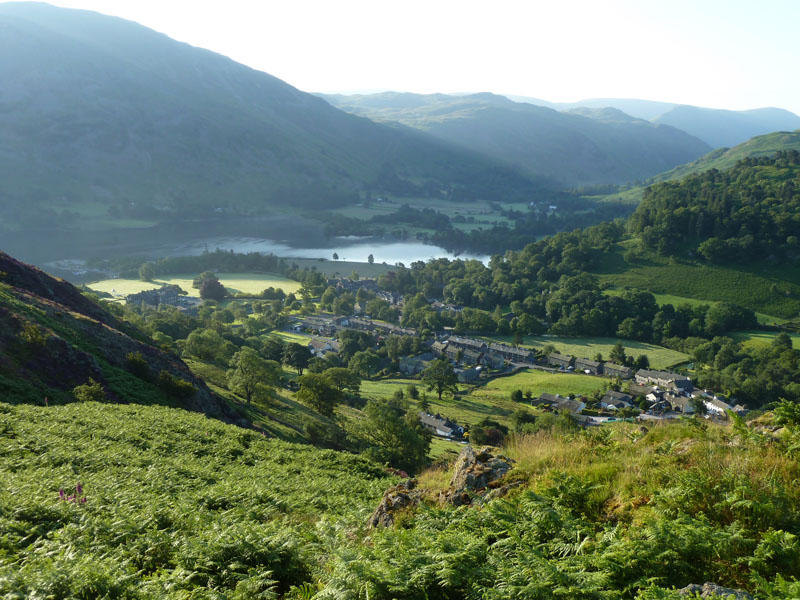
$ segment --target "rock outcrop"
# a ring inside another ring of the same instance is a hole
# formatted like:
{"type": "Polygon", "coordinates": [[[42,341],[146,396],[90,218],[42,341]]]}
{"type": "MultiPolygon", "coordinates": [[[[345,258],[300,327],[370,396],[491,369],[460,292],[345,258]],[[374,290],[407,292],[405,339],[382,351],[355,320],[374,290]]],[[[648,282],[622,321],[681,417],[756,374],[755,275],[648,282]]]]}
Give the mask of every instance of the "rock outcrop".
{"type": "Polygon", "coordinates": [[[394,525],[396,512],[417,505],[422,497],[422,491],[416,489],[416,479],[408,479],[393,486],[385,492],[381,501],[376,509],[369,519],[368,524],[369,528],[382,527],[390,527],[394,525]]]}
{"type": "Polygon", "coordinates": [[[744,591],[727,588],[706,581],[703,585],[695,584],[691,584],[677,591],[680,595],[693,597],[698,594],[700,598],[731,598],[734,600],[755,600],[752,595],[744,591]]]}
{"type": "Polygon", "coordinates": [[[494,455],[491,447],[483,447],[476,452],[471,446],[466,446],[459,455],[455,464],[449,490],[442,493],[439,499],[454,505],[471,504],[477,495],[490,489],[500,488],[499,481],[513,466],[512,460],[500,454],[494,455]]]}
{"type": "MultiPolygon", "coordinates": [[[[476,452],[471,446],[465,446],[456,460],[449,488],[439,494],[439,502],[448,503],[458,506],[473,504],[476,500],[502,496],[520,483],[503,484],[503,476],[513,468],[513,461],[500,454],[493,454],[491,447],[483,447],[476,452]]],[[[369,527],[392,527],[395,522],[395,514],[401,510],[411,508],[419,504],[425,496],[431,496],[429,492],[415,488],[418,482],[414,479],[408,479],[386,490],[378,506],[367,522],[369,527]]]]}

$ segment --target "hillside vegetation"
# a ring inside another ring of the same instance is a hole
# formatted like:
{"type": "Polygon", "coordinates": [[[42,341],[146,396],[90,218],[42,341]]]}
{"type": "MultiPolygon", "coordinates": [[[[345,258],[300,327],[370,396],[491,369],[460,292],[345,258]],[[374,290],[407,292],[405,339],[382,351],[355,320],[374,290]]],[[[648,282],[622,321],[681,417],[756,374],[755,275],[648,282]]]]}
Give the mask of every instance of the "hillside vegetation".
{"type": "Polygon", "coordinates": [[[396,528],[365,530],[366,517],[393,480],[379,466],[359,457],[266,439],[263,435],[172,408],[104,405],[91,402],[60,407],[0,405],[0,471],[6,484],[0,491],[0,522],[5,533],[0,556],[0,593],[8,597],[149,598],[485,598],[670,599],[680,597],[668,589],[708,581],[750,591],[767,600],[797,596],[800,559],[800,477],[796,455],[798,431],[790,425],[777,439],[741,424],[729,429],[691,420],[645,431],[623,424],[586,432],[573,431],[563,421],[533,435],[517,438],[505,451],[517,463],[505,481],[517,485],[508,496],[458,508],[435,501],[450,475],[439,467],[420,476],[426,506],[408,510],[396,528]]]}

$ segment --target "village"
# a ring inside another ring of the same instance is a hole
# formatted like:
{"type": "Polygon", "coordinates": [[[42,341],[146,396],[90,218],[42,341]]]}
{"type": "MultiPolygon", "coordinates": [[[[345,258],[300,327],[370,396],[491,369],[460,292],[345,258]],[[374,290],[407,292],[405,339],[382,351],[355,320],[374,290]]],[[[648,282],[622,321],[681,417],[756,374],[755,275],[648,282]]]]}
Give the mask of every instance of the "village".
{"type": "MultiPolygon", "coordinates": [[[[346,331],[364,332],[374,338],[377,350],[391,336],[416,340],[414,344],[405,344],[418,350],[398,357],[394,374],[407,378],[418,378],[436,359],[444,359],[451,366],[459,385],[481,386],[494,379],[510,376],[525,370],[607,379],[604,393],[594,402],[584,395],[541,392],[534,396],[518,394],[523,403],[544,412],[568,415],[584,428],[624,419],[644,421],[669,420],[700,413],[707,419],[727,420],[728,413],[745,414],[746,408],[710,391],[696,390],[690,377],[668,371],[647,369],[553,351],[545,352],[522,345],[513,345],[478,336],[457,335],[447,326],[425,337],[416,329],[373,318],[366,314],[366,302],[356,300],[349,315],[320,312],[291,315],[283,330],[302,342],[312,358],[336,357],[340,350],[339,336],[346,331]]],[[[125,302],[138,306],[172,306],[189,314],[196,314],[203,300],[188,296],[176,285],[167,285],[160,288],[128,295],[125,302]]],[[[379,288],[375,279],[327,279],[328,288],[360,298],[378,299],[401,311],[405,302],[402,296],[379,288]]],[[[468,429],[446,415],[421,411],[419,420],[439,438],[460,442],[469,436],[468,429]]],[[[429,305],[438,312],[457,313],[462,307],[432,298],[429,305]]],[[[385,372],[384,377],[391,378],[393,374],[385,372]]],[[[252,314],[252,308],[245,305],[248,313],[252,314]]]]}

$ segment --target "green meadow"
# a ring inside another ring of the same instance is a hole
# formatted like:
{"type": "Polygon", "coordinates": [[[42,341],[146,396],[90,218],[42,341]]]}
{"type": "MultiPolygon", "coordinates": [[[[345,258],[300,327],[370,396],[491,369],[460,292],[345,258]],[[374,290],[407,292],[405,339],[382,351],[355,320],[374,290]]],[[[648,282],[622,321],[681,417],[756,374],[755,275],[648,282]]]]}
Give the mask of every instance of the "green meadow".
{"type": "MultiPolygon", "coordinates": [[[[510,398],[510,393],[518,389],[524,392],[530,391],[535,398],[544,392],[566,396],[571,394],[578,395],[583,395],[591,393],[608,385],[611,380],[601,377],[567,373],[555,373],[531,369],[527,369],[510,376],[497,378],[489,382],[481,388],[476,390],[473,395],[482,399],[495,399],[510,398]]],[[[516,406],[512,402],[510,406],[516,406]]]]}
{"type": "MultiPolygon", "coordinates": [[[[301,287],[300,283],[277,274],[237,273],[216,273],[220,281],[231,293],[259,294],[268,287],[280,288],[286,293],[296,293],[301,287]]],[[[178,274],[170,276],[158,277],[152,282],[147,282],[131,279],[108,279],[88,284],[88,288],[98,291],[123,296],[159,287],[164,284],[179,285],[183,290],[187,291],[189,296],[199,297],[199,289],[191,287],[195,274],[178,274]]]]}
{"type": "MultiPolygon", "coordinates": [[[[589,337],[585,338],[548,336],[525,336],[522,346],[540,350],[549,345],[554,346],[559,353],[580,357],[593,359],[596,354],[600,353],[607,360],[616,342],[622,342],[627,354],[636,357],[642,354],[647,355],[653,368],[662,369],[690,360],[687,354],[659,346],[627,339],[598,337],[589,337]]],[[[508,344],[511,340],[511,336],[492,336],[484,339],[500,341],[508,344]]]]}
{"type": "MultiPolygon", "coordinates": [[[[748,331],[738,331],[727,334],[727,336],[744,345],[753,347],[758,346],[767,346],[771,345],[773,341],[781,332],[772,332],[764,331],[750,330],[748,331]]],[[[800,348],[800,334],[790,333],[789,335],[792,340],[793,348],[800,348]]]]}

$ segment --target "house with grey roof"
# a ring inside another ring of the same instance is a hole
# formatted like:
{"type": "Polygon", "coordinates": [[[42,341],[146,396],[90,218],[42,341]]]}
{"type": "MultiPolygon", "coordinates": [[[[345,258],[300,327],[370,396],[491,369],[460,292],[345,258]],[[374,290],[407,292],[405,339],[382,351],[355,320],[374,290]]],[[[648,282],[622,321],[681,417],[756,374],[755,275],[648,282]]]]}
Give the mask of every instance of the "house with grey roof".
{"type": "Polygon", "coordinates": [[[548,364],[565,369],[569,367],[574,365],[574,357],[557,353],[551,353],[547,358],[548,364]]]}
{"type": "Polygon", "coordinates": [[[603,364],[603,375],[610,377],[618,377],[622,379],[629,379],[633,377],[633,370],[629,367],[609,362],[603,364]]]}
{"type": "Polygon", "coordinates": [[[602,363],[586,358],[576,358],[574,365],[576,371],[580,371],[588,374],[592,374],[596,375],[602,373],[602,363]]]}

